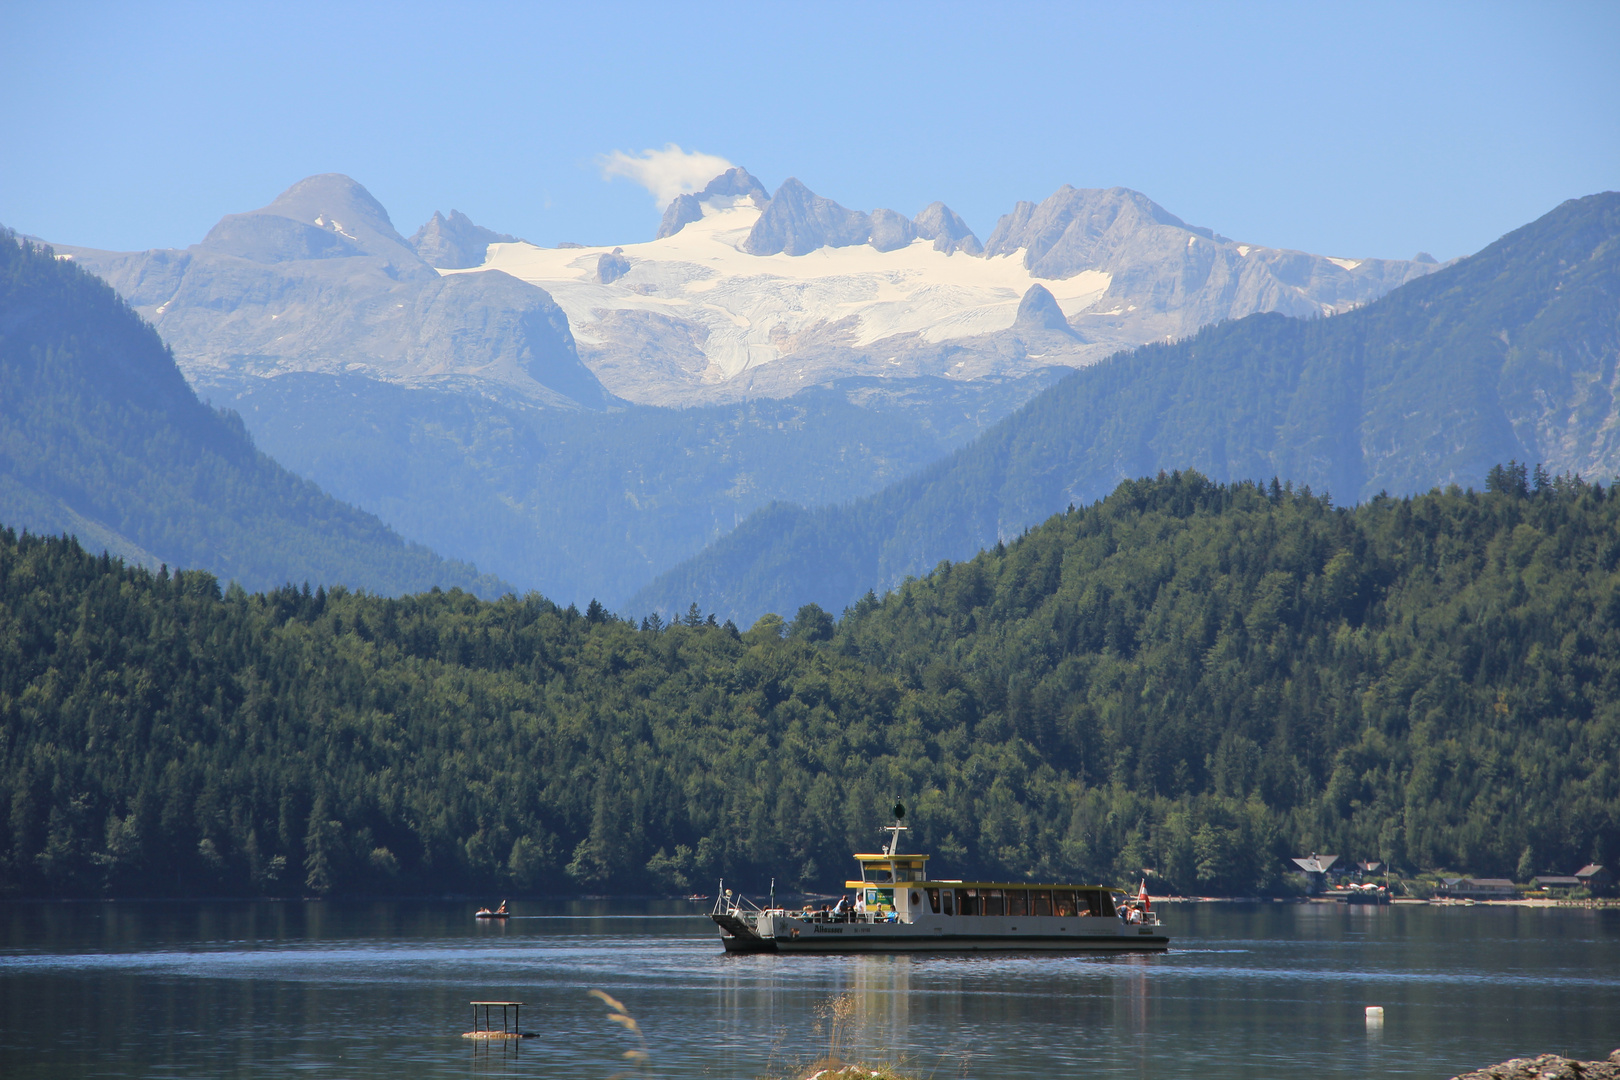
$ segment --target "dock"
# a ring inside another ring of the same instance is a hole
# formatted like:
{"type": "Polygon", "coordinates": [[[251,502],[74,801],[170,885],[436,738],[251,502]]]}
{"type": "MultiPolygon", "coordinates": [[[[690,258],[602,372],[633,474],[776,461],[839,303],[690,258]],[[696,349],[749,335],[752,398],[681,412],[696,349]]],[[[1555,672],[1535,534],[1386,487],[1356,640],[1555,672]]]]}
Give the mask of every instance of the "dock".
{"type": "Polygon", "coordinates": [[[462,1038],[485,1040],[518,1039],[537,1037],[535,1032],[522,1032],[520,1022],[521,1007],[529,1003],[517,1001],[472,1001],[474,1029],[463,1033],[462,1038]],[[502,1028],[497,1031],[492,1026],[492,1010],[495,1006],[502,1009],[502,1028]],[[480,1027],[479,1008],[484,1009],[483,1022],[480,1027]],[[508,1012],[510,1008],[512,1027],[508,1029],[508,1012]]]}

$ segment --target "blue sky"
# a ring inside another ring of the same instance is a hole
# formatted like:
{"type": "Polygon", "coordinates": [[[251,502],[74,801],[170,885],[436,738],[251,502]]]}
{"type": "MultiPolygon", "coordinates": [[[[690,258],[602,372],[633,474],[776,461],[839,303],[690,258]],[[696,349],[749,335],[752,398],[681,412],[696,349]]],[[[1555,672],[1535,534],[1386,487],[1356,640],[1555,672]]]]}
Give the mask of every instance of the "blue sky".
{"type": "Polygon", "coordinates": [[[942,198],[984,237],[1017,199],[1040,200],[1061,185],[1136,187],[1181,217],[1240,240],[1346,256],[1465,255],[1568,198],[1620,185],[1620,4],[1331,4],[662,5],[34,4],[0,3],[0,223],[59,242],[123,249],[192,244],[223,214],[261,206],[303,175],[336,170],[365,183],[407,235],[436,209],[459,208],[481,223],[540,242],[623,243],[651,237],[660,207],[631,179],[604,177],[603,156],[675,145],[747,166],[772,189],[790,174],[852,208],[888,206],[908,214],[942,198]]]}

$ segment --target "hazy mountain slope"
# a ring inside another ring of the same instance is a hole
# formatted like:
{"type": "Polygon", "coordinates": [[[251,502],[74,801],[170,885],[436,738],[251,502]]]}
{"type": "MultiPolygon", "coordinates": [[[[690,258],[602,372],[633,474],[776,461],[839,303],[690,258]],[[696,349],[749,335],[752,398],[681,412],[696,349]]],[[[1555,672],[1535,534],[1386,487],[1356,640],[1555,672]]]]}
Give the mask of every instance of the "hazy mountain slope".
{"type": "Polygon", "coordinates": [[[131,560],[202,569],[255,588],[295,581],[338,583],[391,593],[454,585],[495,594],[501,583],[402,540],[372,516],[336,501],[257,451],[235,414],[215,412],[197,399],[159,338],[106,284],[39,247],[17,243],[9,233],[0,233],[0,522],[12,527],[77,534],[93,551],[104,547],[131,560]]]}
{"type": "Polygon", "coordinates": [[[959,447],[1055,380],[1051,376],[958,383],[941,380],[856,380],[789,398],[679,410],[639,406],[602,413],[513,407],[466,395],[404,388],[358,377],[299,374],[208,387],[213,400],[239,410],[259,445],[281,462],[341,498],[374,512],[413,539],[566,604],[597,599],[616,607],[659,573],[696,553],[771,500],[839,502],[878,490],[959,447]]]}
{"type": "Polygon", "coordinates": [[[673,611],[693,602],[746,620],[766,610],[790,612],[809,600],[839,609],[869,587],[882,589],[945,558],[960,559],[1065,507],[1099,498],[1123,478],[1192,467],[1220,480],[1280,476],[1351,503],[1383,490],[1400,493],[1451,483],[1478,484],[1492,463],[1514,459],[1603,479],[1620,471],[1620,194],[1606,193],[1566,203],[1468,259],[1396,290],[1372,305],[1329,319],[1299,320],[1268,314],[1211,327],[1180,343],[1146,347],[1074,374],[950,458],[864,501],[816,511],[780,506],[756,515],[702,555],[665,575],[632,601],[632,607],[673,611]]]}
{"type": "MultiPolygon", "coordinates": [[[[452,387],[496,397],[555,406],[601,408],[608,400],[596,378],[581,364],[565,317],[543,290],[501,273],[441,277],[394,228],[385,210],[364,188],[346,176],[327,174],[302,180],[259,211],[225,216],[200,243],[183,251],[115,253],[72,247],[59,248],[108,281],[161,332],[191,380],[304,371],[355,373],[406,385],[452,387]]],[[[441,229],[425,226],[416,239],[430,255],[460,254],[480,230],[463,216],[441,229]]]]}

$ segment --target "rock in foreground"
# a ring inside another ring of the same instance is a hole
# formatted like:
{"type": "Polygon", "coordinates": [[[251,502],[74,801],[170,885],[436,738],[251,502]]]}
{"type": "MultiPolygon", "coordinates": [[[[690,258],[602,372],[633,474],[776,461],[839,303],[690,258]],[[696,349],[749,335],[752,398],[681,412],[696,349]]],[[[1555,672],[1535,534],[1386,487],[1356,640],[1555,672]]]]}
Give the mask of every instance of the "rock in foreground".
{"type": "Polygon", "coordinates": [[[1546,1054],[1531,1058],[1516,1058],[1453,1078],[1453,1080],[1620,1080],[1620,1049],[1616,1049],[1603,1061],[1581,1061],[1552,1054],[1546,1054]]]}

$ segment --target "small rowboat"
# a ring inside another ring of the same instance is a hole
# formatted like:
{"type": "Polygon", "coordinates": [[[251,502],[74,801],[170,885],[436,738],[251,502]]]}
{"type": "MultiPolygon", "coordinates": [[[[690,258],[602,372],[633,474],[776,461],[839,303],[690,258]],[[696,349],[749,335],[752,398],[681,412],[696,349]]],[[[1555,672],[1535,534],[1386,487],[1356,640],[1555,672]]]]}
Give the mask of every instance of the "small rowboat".
{"type": "Polygon", "coordinates": [[[505,919],[509,917],[505,901],[503,901],[497,909],[481,908],[475,913],[475,919],[505,919]]]}
{"type": "Polygon", "coordinates": [[[685,898],[687,901],[698,902],[706,901],[711,898],[706,894],[692,894],[685,898]]]}

